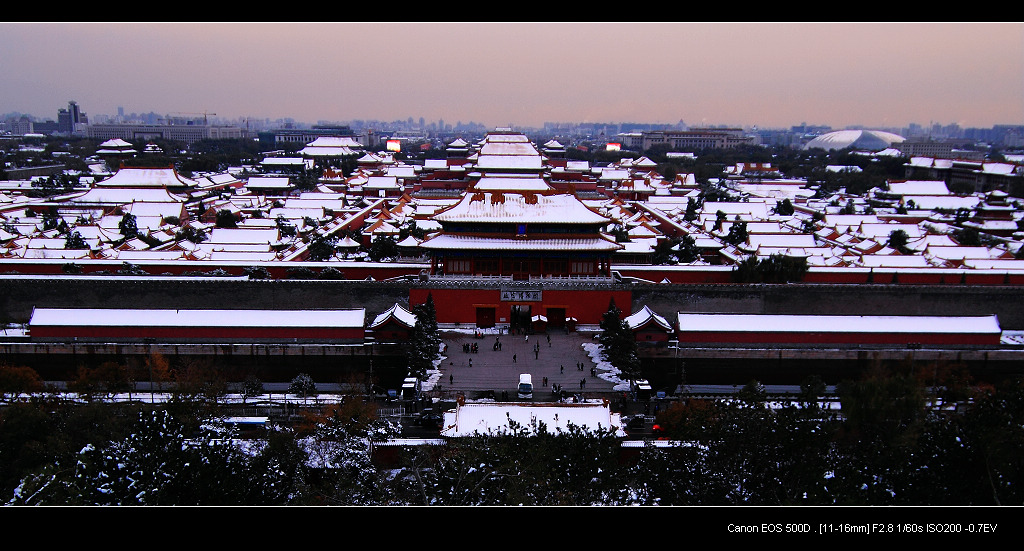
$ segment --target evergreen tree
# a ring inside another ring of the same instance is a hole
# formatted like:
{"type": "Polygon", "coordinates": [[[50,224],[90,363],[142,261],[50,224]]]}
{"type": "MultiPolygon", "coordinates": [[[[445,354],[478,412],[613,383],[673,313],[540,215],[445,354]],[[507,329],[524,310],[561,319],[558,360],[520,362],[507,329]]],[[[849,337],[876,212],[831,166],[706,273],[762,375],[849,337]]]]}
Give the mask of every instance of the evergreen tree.
{"type": "Polygon", "coordinates": [[[311,376],[305,373],[301,373],[291,380],[288,391],[292,395],[301,396],[304,400],[310,396],[317,396],[318,392],[314,381],[311,376]]]}
{"type": "Polygon", "coordinates": [[[216,214],[215,227],[220,228],[237,228],[237,222],[234,214],[229,209],[221,209],[216,214]]]}
{"type": "Polygon", "coordinates": [[[603,331],[600,340],[606,359],[629,379],[635,378],[639,375],[640,363],[634,336],[627,322],[621,317],[621,313],[612,299],[607,312],[603,315],[600,326],[603,331]]]}
{"type": "Polygon", "coordinates": [[[777,214],[784,216],[790,216],[794,214],[795,208],[792,203],[790,199],[787,198],[782,201],[778,203],[774,209],[777,214]]]}
{"type": "Polygon", "coordinates": [[[732,223],[727,234],[724,239],[726,242],[735,246],[746,242],[748,238],[747,223],[744,221],[740,221],[737,216],[737,220],[732,223]]]}
{"type": "Polygon", "coordinates": [[[64,248],[72,250],[79,250],[88,249],[89,246],[78,230],[70,233],[66,236],[64,248]]]}
{"type": "Polygon", "coordinates": [[[331,259],[335,253],[336,236],[318,236],[307,247],[309,260],[314,261],[323,261],[331,259]]]}
{"type": "Polygon", "coordinates": [[[395,257],[399,254],[397,242],[390,236],[385,235],[374,238],[368,253],[371,260],[377,262],[395,257]]]}
{"type": "Polygon", "coordinates": [[[411,375],[425,380],[427,371],[434,368],[434,363],[440,356],[440,346],[442,342],[438,329],[435,306],[432,298],[432,294],[428,294],[427,300],[423,303],[413,307],[412,311],[416,318],[416,323],[411,330],[409,339],[406,343],[406,356],[411,375]]]}
{"type": "Polygon", "coordinates": [[[125,240],[135,238],[138,234],[137,219],[132,213],[124,213],[121,220],[118,225],[119,231],[125,240]]]}
{"type": "Polygon", "coordinates": [[[698,206],[696,202],[692,196],[687,199],[686,211],[685,209],[684,220],[688,222],[694,222],[698,217],[698,206]]]}
{"type": "Polygon", "coordinates": [[[914,251],[907,246],[909,239],[908,234],[903,230],[895,230],[890,233],[887,244],[892,248],[900,252],[901,254],[910,255],[914,254],[914,251]]]}

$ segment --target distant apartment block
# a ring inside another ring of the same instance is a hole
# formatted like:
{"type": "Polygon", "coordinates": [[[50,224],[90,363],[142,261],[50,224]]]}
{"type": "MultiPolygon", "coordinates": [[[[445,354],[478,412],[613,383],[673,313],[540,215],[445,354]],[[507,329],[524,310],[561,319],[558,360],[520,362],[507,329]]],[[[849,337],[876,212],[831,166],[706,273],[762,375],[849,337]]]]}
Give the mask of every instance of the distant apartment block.
{"type": "Polygon", "coordinates": [[[970,140],[962,139],[939,139],[917,138],[909,138],[902,143],[894,143],[893,147],[908,157],[927,157],[945,159],[961,159],[984,160],[984,152],[969,152],[961,149],[971,144],[970,140]]]}
{"type": "Polygon", "coordinates": [[[642,141],[644,150],[660,144],[668,144],[671,149],[677,151],[692,151],[706,149],[728,149],[743,145],[752,145],[756,143],[756,137],[745,135],[743,130],[739,128],[710,128],[708,129],[695,129],[684,131],[662,131],[644,132],[642,141]]]}
{"type": "Polygon", "coordinates": [[[305,145],[318,138],[323,137],[352,137],[356,135],[354,131],[348,126],[322,125],[315,125],[311,128],[303,129],[287,128],[261,132],[258,134],[261,143],[268,144],[284,144],[288,143],[305,145]]]}
{"type": "Polygon", "coordinates": [[[86,126],[86,135],[91,138],[95,138],[103,140],[120,139],[127,141],[143,141],[157,139],[182,142],[189,144],[206,139],[216,139],[239,138],[247,137],[247,132],[240,127],[226,126],[216,126],[200,124],[196,125],[138,124],[94,124],[86,126]]]}

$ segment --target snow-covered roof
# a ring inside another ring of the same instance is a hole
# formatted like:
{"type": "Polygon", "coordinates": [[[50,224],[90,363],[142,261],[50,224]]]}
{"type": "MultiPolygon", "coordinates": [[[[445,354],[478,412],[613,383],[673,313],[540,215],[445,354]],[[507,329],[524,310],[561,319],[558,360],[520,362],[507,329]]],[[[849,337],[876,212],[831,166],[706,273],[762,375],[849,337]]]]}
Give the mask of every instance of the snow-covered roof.
{"type": "Polygon", "coordinates": [[[914,180],[894,182],[888,182],[889,193],[902,196],[910,196],[923,195],[932,196],[949,195],[949,189],[944,181],[914,180]]]}
{"type": "Polygon", "coordinates": [[[548,191],[552,189],[545,179],[537,176],[509,176],[489,175],[483,177],[473,185],[473,189],[479,191],[548,191]]]}
{"type": "Polygon", "coordinates": [[[95,187],[78,195],[68,197],[67,202],[74,204],[124,205],[135,202],[173,203],[179,205],[185,202],[185,198],[169,192],[164,188],[139,188],[135,189],[95,187]]]}
{"type": "Polygon", "coordinates": [[[110,188],[165,188],[196,187],[196,182],[178,175],[174,168],[122,168],[109,178],[96,183],[95,187],[110,188]]]}
{"type": "Polygon", "coordinates": [[[940,333],[967,333],[988,334],[1001,332],[997,316],[864,316],[842,315],[772,315],[750,314],[704,314],[678,313],[678,327],[680,332],[803,332],[826,333],[917,333],[921,332],[940,333]]]}
{"type": "Polygon", "coordinates": [[[592,431],[613,431],[616,436],[625,437],[620,414],[611,412],[610,407],[604,403],[583,403],[573,404],[551,403],[528,404],[516,403],[466,403],[444,414],[441,436],[448,437],[463,437],[478,434],[512,434],[510,425],[512,421],[530,435],[536,434],[541,423],[545,426],[548,433],[556,433],[568,431],[570,425],[592,431]]]}
{"type": "Polygon", "coordinates": [[[140,327],[338,327],[363,327],[366,309],[322,310],[202,310],[142,309],[87,309],[37,308],[33,311],[29,326],[83,326],[140,327]]]}
{"type": "Polygon", "coordinates": [[[749,233],[747,241],[752,248],[764,247],[781,248],[813,248],[818,246],[813,235],[809,234],[790,233],[757,234],[749,233]]]}
{"type": "Polygon", "coordinates": [[[442,223],[449,222],[532,223],[591,224],[607,224],[610,220],[584,205],[575,195],[558,193],[479,192],[466,194],[460,202],[435,214],[435,220],[442,223]]]}
{"type": "Polygon", "coordinates": [[[387,323],[389,320],[394,319],[403,325],[411,328],[417,323],[417,317],[397,303],[386,311],[378,315],[370,325],[370,329],[374,329],[387,323]]]}
{"type": "Polygon", "coordinates": [[[119,138],[108,140],[101,143],[99,147],[104,148],[115,148],[134,147],[131,143],[119,138]]]}
{"type": "Polygon", "coordinates": [[[276,225],[271,228],[214,228],[210,233],[208,238],[203,244],[213,245],[214,244],[260,244],[264,245],[278,241],[280,237],[280,232],[276,225]]]}
{"type": "Polygon", "coordinates": [[[641,310],[629,316],[624,320],[633,331],[652,322],[667,331],[672,331],[672,327],[665,317],[659,315],[655,312],[645,305],[641,310]]]}
{"type": "Polygon", "coordinates": [[[393,176],[370,176],[365,184],[363,184],[363,189],[392,190],[396,190],[400,189],[400,185],[398,183],[397,177],[393,176]]]}
{"type": "Polygon", "coordinates": [[[933,267],[926,257],[915,255],[889,254],[864,254],[860,259],[858,263],[864,267],[879,268],[918,268],[933,267]]]}
{"type": "Polygon", "coordinates": [[[530,141],[518,141],[516,142],[487,142],[479,149],[479,155],[481,158],[487,156],[532,156],[542,158],[536,147],[530,141]]]}
{"type": "Polygon", "coordinates": [[[970,195],[966,196],[946,195],[933,196],[931,195],[914,195],[912,196],[904,196],[902,203],[905,206],[910,207],[909,201],[913,201],[913,208],[923,210],[934,210],[938,209],[955,210],[963,208],[970,209],[976,208],[981,202],[981,197],[970,195]]]}
{"type": "Polygon", "coordinates": [[[539,170],[543,168],[543,157],[536,155],[480,155],[476,161],[475,166],[480,169],[490,170],[503,169],[535,169],[539,170]]]}
{"type": "Polygon", "coordinates": [[[466,235],[438,234],[426,239],[419,244],[421,248],[431,250],[478,250],[535,251],[615,251],[621,249],[623,245],[602,237],[584,238],[547,238],[539,239],[489,238],[466,235]]]}
{"type": "Polygon", "coordinates": [[[306,147],[336,147],[361,148],[362,144],[350,137],[321,136],[308,143],[306,147]]]}
{"type": "Polygon", "coordinates": [[[290,179],[287,177],[271,177],[255,176],[249,178],[246,183],[246,187],[263,188],[290,188],[290,179]]]}

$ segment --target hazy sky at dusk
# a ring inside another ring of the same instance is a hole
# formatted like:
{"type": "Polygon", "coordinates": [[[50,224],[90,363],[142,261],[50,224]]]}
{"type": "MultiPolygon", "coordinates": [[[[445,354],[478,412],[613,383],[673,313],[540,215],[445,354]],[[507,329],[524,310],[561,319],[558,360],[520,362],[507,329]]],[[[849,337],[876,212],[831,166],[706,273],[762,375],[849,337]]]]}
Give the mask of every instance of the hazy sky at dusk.
{"type": "Polygon", "coordinates": [[[0,113],[18,111],[55,119],[57,110],[74,99],[87,114],[116,114],[119,105],[127,112],[212,112],[221,117],[292,118],[300,121],[423,118],[449,123],[475,121],[491,126],[539,126],[546,122],[622,122],[753,125],[784,128],[798,123],[900,127],[912,122],[987,127],[997,124],[1024,124],[1024,24],[875,24],[805,23],[783,24],[579,23],[515,24],[490,23],[226,24],[218,23],[110,24],[0,23],[0,113]]]}

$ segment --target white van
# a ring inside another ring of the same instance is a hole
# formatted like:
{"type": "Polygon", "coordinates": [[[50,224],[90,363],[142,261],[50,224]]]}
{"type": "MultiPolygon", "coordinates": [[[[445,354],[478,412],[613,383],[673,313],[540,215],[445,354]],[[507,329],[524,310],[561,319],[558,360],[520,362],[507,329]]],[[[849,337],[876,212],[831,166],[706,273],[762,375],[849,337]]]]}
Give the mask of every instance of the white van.
{"type": "Polygon", "coordinates": [[[648,381],[643,379],[631,380],[630,383],[631,390],[634,400],[641,401],[646,401],[651,399],[652,395],[652,388],[648,381]]]}
{"type": "Polygon", "coordinates": [[[418,395],[421,389],[421,384],[418,378],[414,377],[408,377],[404,379],[402,389],[402,398],[408,400],[415,399],[418,395]]]}
{"type": "Polygon", "coordinates": [[[533,393],[532,376],[529,374],[521,374],[519,379],[518,396],[520,398],[532,399],[533,393]]]}

